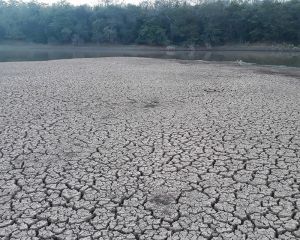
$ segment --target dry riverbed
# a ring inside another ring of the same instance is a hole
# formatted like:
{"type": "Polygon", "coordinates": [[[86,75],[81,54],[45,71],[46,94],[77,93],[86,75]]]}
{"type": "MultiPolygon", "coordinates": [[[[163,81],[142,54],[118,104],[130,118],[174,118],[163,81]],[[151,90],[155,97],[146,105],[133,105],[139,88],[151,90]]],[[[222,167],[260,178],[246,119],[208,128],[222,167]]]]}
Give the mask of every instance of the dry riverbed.
{"type": "Polygon", "coordinates": [[[135,58],[102,58],[34,62],[0,63],[0,239],[161,239],[178,240],[200,239],[205,240],[240,239],[300,239],[300,74],[298,69],[245,66],[200,62],[135,58]]]}

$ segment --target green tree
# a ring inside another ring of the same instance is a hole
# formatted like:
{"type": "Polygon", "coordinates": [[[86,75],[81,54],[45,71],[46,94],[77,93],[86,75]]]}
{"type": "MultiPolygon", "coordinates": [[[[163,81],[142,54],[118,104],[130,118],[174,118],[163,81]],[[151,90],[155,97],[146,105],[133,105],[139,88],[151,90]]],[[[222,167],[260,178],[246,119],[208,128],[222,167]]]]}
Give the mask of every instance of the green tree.
{"type": "Polygon", "coordinates": [[[142,44],[157,45],[164,45],[168,43],[168,41],[165,30],[159,26],[146,23],[147,24],[143,25],[139,33],[138,37],[137,42],[142,44]]]}
{"type": "Polygon", "coordinates": [[[40,4],[34,1],[27,3],[16,0],[0,1],[0,39],[29,41],[43,43],[73,44],[77,45],[84,42],[89,43],[116,43],[131,44],[135,43],[155,45],[175,44],[180,45],[196,44],[201,45],[220,45],[228,43],[260,42],[271,43],[283,43],[300,44],[300,0],[281,1],[273,0],[248,1],[244,0],[218,0],[214,1],[206,0],[173,0],[145,1],[138,6],[127,4],[118,4],[111,0],[103,1],[95,7],[83,6],[73,6],[64,1],[51,5],[40,4]]]}

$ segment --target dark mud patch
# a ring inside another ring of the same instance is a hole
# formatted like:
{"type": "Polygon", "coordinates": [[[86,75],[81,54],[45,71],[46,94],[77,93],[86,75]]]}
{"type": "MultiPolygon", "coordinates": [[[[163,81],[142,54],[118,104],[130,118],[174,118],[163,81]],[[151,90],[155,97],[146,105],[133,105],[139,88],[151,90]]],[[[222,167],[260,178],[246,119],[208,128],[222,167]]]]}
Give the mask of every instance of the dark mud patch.
{"type": "Polygon", "coordinates": [[[127,97],[128,102],[127,100],[126,104],[133,105],[137,106],[138,105],[143,108],[154,108],[159,106],[159,101],[155,99],[147,101],[139,101],[135,99],[127,97]]]}
{"type": "Polygon", "coordinates": [[[65,152],[64,155],[65,157],[70,158],[77,157],[78,154],[75,152],[65,152]]]}
{"type": "Polygon", "coordinates": [[[174,203],[174,199],[173,196],[166,194],[160,194],[153,196],[150,200],[150,202],[154,203],[158,205],[170,205],[173,201],[174,203]]]}
{"type": "Polygon", "coordinates": [[[138,103],[138,101],[132,98],[127,97],[128,101],[130,104],[134,104],[138,103]]]}
{"type": "Polygon", "coordinates": [[[260,69],[256,71],[257,73],[262,74],[273,75],[277,75],[281,76],[290,77],[298,79],[300,79],[300,71],[294,70],[289,70],[291,71],[286,70],[282,70],[268,69],[260,69]]]}
{"type": "Polygon", "coordinates": [[[188,66],[203,64],[208,64],[208,62],[201,60],[176,60],[177,63],[185,65],[190,65],[188,66]]]}
{"type": "Polygon", "coordinates": [[[144,105],[144,108],[154,108],[158,106],[159,106],[159,101],[157,100],[153,100],[149,102],[144,105]]]}
{"type": "Polygon", "coordinates": [[[224,91],[224,89],[218,89],[208,88],[203,90],[206,92],[209,93],[220,93],[224,91]]]}

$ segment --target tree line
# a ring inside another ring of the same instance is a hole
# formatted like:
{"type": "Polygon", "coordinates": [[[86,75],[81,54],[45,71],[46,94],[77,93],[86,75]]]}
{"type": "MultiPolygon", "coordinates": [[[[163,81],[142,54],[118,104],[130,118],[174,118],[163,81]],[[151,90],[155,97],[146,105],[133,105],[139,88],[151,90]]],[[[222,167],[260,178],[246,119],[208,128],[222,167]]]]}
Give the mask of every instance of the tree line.
{"type": "Polygon", "coordinates": [[[73,6],[64,1],[51,5],[46,5],[32,1],[28,3],[14,0],[6,1],[0,0],[0,40],[18,40],[39,43],[62,44],[105,43],[162,45],[174,44],[179,45],[222,45],[228,43],[286,43],[300,45],[300,0],[279,1],[273,0],[254,0],[250,1],[240,0],[196,1],[192,2],[176,0],[144,1],[140,5],[120,4],[107,0],[93,7],[85,5],[79,6],[73,6]]]}

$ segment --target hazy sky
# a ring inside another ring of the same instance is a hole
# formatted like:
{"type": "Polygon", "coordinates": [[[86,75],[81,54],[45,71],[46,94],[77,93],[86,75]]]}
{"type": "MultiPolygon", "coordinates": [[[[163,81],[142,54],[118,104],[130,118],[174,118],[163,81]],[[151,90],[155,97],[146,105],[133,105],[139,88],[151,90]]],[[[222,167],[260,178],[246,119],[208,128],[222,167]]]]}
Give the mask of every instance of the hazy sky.
{"type": "MultiPolygon", "coordinates": [[[[86,4],[93,5],[97,4],[100,1],[98,0],[66,0],[69,2],[73,4],[74,5],[86,4]]],[[[119,0],[119,2],[125,1],[123,2],[128,3],[130,3],[137,4],[143,1],[141,0],[119,0]]],[[[54,3],[60,0],[37,0],[37,2],[40,2],[50,4],[54,3]]],[[[31,0],[25,0],[25,2],[29,2],[31,0]]]]}

